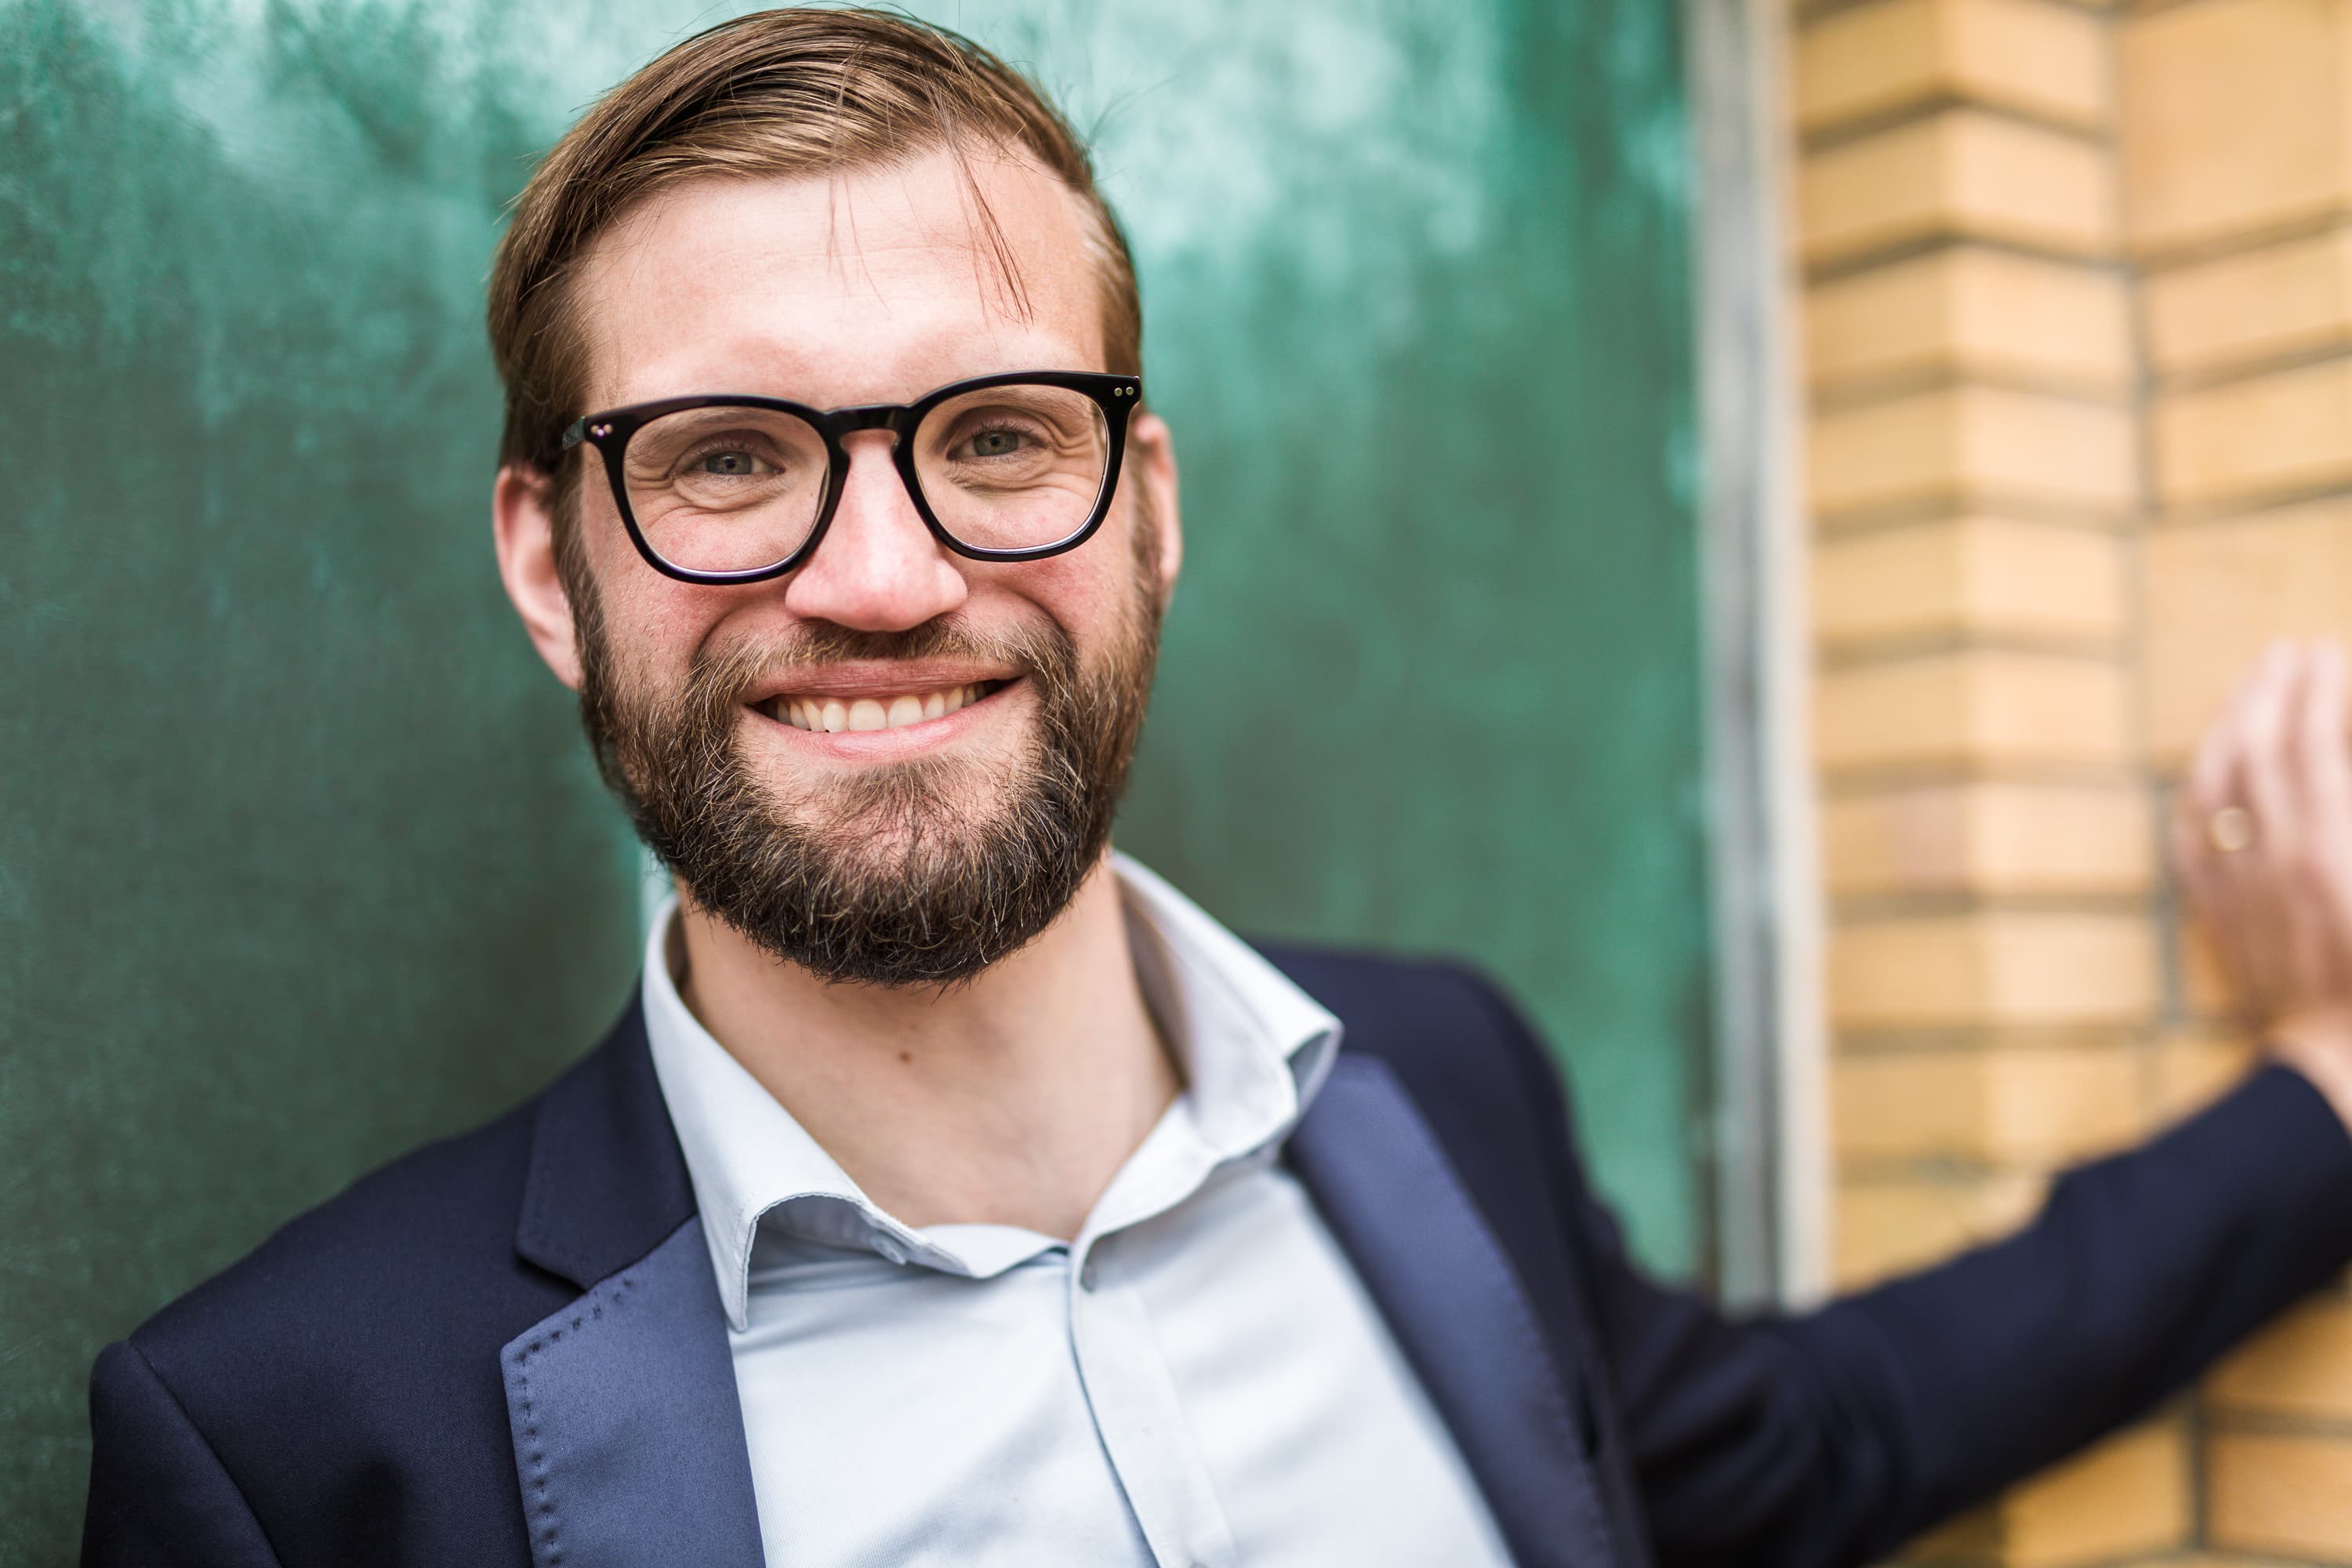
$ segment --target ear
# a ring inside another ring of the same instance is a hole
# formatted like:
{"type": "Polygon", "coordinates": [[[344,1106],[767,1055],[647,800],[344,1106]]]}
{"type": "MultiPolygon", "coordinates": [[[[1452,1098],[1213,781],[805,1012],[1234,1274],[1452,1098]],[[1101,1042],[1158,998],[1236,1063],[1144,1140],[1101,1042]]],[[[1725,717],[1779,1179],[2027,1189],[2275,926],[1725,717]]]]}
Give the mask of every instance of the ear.
{"type": "Polygon", "coordinates": [[[538,469],[509,465],[499,469],[493,493],[494,534],[500,574],[507,592],[541,658],[566,687],[577,690],[582,680],[572,605],[556,566],[552,516],[553,482],[538,469]]]}
{"type": "Polygon", "coordinates": [[[1172,597],[1181,562],[1182,547],[1178,477],[1171,428],[1158,414],[1139,409],[1128,434],[1127,458],[1143,490],[1139,500],[1150,505],[1158,537],[1159,560],[1158,568],[1162,610],[1172,597]]]}

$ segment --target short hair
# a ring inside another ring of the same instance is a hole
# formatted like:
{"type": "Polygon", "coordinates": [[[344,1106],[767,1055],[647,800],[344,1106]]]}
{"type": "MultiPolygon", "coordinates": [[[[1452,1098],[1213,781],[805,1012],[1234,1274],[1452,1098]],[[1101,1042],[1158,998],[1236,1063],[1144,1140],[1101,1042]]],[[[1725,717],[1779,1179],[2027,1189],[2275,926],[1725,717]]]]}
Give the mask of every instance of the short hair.
{"type": "MultiPolygon", "coordinates": [[[[1032,159],[1079,198],[1098,278],[1106,370],[1139,374],[1141,320],[1131,251],[1095,179],[1087,148],[1041,90],[993,54],[959,34],[895,14],[863,8],[789,8],[753,13],[717,26],[677,45],[604,95],[546,155],[516,201],[511,220],[496,250],[488,283],[488,331],[507,398],[499,461],[560,476],[562,432],[583,411],[586,357],[572,286],[579,264],[595,239],[647,195],[693,179],[809,174],[888,166],[939,148],[993,147],[1032,159]]],[[[1010,278],[1010,254],[982,200],[975,202],[984,236],[1010,278]]]]}

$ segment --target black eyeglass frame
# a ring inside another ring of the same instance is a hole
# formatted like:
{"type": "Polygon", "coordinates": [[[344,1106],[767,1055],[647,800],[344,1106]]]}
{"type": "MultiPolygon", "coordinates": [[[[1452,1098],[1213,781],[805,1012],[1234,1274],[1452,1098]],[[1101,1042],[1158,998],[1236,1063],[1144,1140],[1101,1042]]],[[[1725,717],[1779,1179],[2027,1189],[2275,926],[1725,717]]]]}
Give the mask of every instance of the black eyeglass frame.
{"type": "Polygon", "coordinates": [[[613,495],[629,537],[648,565],[675,580],[706,585],[748,584],[776,578],[803,564],[824,538],[845,486],[850,459],[842,438],[852,432],[880,428],[893,432],[895,465],[921,520],[943,546],[966,558],[997,563],[1037,560],[1074,549],[1092,536],[1108,514],[1120,474],[1129,415],[1140,400],[1140,377],[1092,372],[1026,371],[981,376],[941,385],[909,404],[855,405],[824,411],[787,400],[748,395],[694,395],[625,405],[584,416],[564,430],[561,447],[566,453],[584,442],[599,449],[613,495]],[[719,572],[685,568],[665,559],[642,533],[628,500],[624,456],[629,440],[638,430],[659,417],[690,408],[739,405],[790,414],[815,428],[825,443],[830,465],[825,489],[808,536],[789,556],[771,565],[719,572]],[[1083,525],[1060,540],[1038,546],[998,550],[968,544],[950,534],[935,515],[918,479],[913,435],[928,414],[947,400],[972,392],[1015,384],[1045,385],[1083,393],[1097,405],[1106,419],[1108,450],[1098,493],[1083,525]]]}

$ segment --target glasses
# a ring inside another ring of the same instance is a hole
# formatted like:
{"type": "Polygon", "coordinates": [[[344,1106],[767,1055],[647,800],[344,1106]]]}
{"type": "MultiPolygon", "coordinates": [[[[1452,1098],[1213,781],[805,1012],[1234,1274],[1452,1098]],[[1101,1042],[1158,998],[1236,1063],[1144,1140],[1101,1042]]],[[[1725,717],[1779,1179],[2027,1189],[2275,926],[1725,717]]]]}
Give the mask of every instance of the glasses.
{"type": "Polygon", "coordinates": [[[588,414],[563,433],[565,452],[584,442],[598,448],[625,528],[646,562],[671,578],[709,585],[756,582],[791,572],[813,554],[835,514],[849,469],[844,437],[872,428],[893,432],[895,464],[919,514],[937,540],[960,555],[984,561],[1030,561],[1076,548],[1101,525],[1116,489],[1129,416],[1140,397],[1139,377],[1090,373],[1035,371],[984,376],[943,385],[910,404],[860,405],[824,411],[778,399],[736,395],[680,396],[588,414]]]}

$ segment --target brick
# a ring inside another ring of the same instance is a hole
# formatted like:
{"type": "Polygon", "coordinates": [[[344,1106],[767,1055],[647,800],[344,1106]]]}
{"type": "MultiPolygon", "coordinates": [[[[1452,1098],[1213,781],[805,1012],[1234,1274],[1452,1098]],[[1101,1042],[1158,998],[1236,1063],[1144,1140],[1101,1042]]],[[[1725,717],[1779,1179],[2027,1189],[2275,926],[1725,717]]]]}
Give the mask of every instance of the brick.
{"type": "Polygon", "coordinates": [[[2202,243],[2307,219],[2334,210],[2347,195],[2345,8],[2336,0],[2206,0],[2125,19],[2121,35],[2122,110],[2120,120],[2129,242],[2143,252],[2202,243]]]}
{"type": "Polygon", "coordinates": [[[2001,1539],[1998,1502],[1979,1506],[1948,1520],[1907,1543],[1892,1563],[1895,1565],[1916,1565],[1919,1568],[1972,1568],[2000,1562],[2001,1539]]]}
{"type": "Polygon", "coordinates": [[[2137,499],[2134,431],[2129,415],[2117,406],[1996,386],[1962,384],[1824,412],[1809,424],[1808,471],[1815,516],[1831,519],[1878,510],[1933,503],[1994,511],[2011,509],[2059,510],[2094,519],[2113,519],[2130,512],[2137,499]]]}
{"type": "Polygon", "coordinates": [[[2232,520],[2151,531],[2143,543],[2143,672],[2147,734],[2156,757],[2177,766],[2220,710],[2233,683],[2270,640],[2281,637],[2331,637],[2352,640],[2352,501],[2330,500],[2232,520]]]}
{"type": "Polygon", "coordinates": [[[1972,648],[1834,670],[1822,674],[1816,685],[1815,737],[1818,762],[1828,771],[1990,765],[2099,766],[2126,761],[2126,690],[2122,668],[2107,660],[1972,648]]]}
{"type": "Polygon", "coordinates": [[[1830,1019],[1843,1031],[1933,1030],[1990,1026],[2064,1026],[2137,1024],[2150,1016],[2158,996],[2155,935],[2144,920],[2124,915],[2016,910],[1991,910],[1844,922],[1832,927],[1828,942],[1827,987],[1830,1019]]]}
{"type": "Polygon", "coordinates": [[[2190,1450],[2185,1427],[2176,1419],[2135,1427],[2110,1437],[2014,1489],[2000,1503],[2003,1568],[2068,1568],[2112,1562],[2120,1555],[2189,1544],[2191,1530],[2190,1450]]]}
{"type": "Polygon", "coordinates": [[[2153,1120],[2159,1123],[2171,1121],[2203,1108],[2230,1089],[2251,1068],[2256,1055],[2250,1042],[2237,1036],[2187,1028],[2174,1033],[2158,1042],[2153,1055],[2153,1120]]]}
{"type": "Polygon", "coordinates": [[[2336,1435],[2263,1433],[2221,1429],[2207,1443],[2207,1515],[2211,1543],[2223,1549],[2313,1556],[2337,1563],[2352,1556],[2352,1437],[2336,1435]]]}
{"type": "Polygon", "coordinates": [[[2096,395],[2116,395],[2126,388],[2134,370],[2126,286],[2118,275],[2101,267],[1961,245],[1816,284],[1805,299],[1806,367],[1814,386],[1826,388],[1874,378],[1932,374],[1988,376],[2096,395]]]}
{"type": "Polygon", "coordinates": [[[2153,804],[2138,785],[2073,785],[1976,782],[1895,787],[1829,799],[1822,806],[1821,827],[1827,889],[1839,898],[1918,895],[2126,895],[2145,892],[2153,881],[2153,804]]]}
{"type": "Polygon", "coordinates": [[[1966,1246],[1996,1238],[2022,1224],[2038,1207],[2047,1182],[2027,1173],[2008,1173],[1988,1177],[1958,1179],[1895,1178],[1840,1180],[1833,1194],[1832,1272],[1839,1289],[1852,1289],[1934,1262],[1966,1246]]]}
{"type": "Polygon", "coordinates": [[[2157,488],[2161,503],[2171,509],[2207,509],[2228,504],[2244,505],[2318,488],[2352,483],[2352,357],[2297,366],[2215,386],[2168,394],[2155,401],[2152,426],[2157,488]]]}
{"type": "Polygon", "coordinates": [[[2179,374],[2244,364],[2269,356],[2304,353],[2352,344],[2352,226],[2148,275],[2143,288],[2150,359],[2159,374],[2179,374]]]}
{"type": "Polygon", "coordinates": [[[2352,1421],[2352,1300],[2336,1295],[2311,1300],[2230,1355],[2204,1385],[2210,1400],[2231,1410],[2342,1422],[2352,1421]]]}
{"type": "Polygon", "coordinates": [[[2092,1047],[1958,1048],[1845,1055],[1833,1061],[1830,1073],[1835,1150],[1843,1159],[1860,1161],[1956,1159],[1994,1164],[2051,1166],[2113,1150],[2129,1142],[2145,1127],[2139,1067],[2135,1052],[2121,1044],[2092,1047]]]}
{"type": "Polygon", "coordinates": [[[2111,642],[2121,634],[2125,616],[2122,546],[2113,534],[2076,528],[1969,516],[1874,532],[1822,543],[1813,555],[1812,609],[1817,636],[1825,646],[1835,647],[1888,639],[1951,637],[2048,639],[2097,644],[2111,642]]]}
{"type": "Polygon", "coordinates": [[[1797,176],[1800,254],[1810,266],[1853,259],[1877,250],[1945,237],[1984,239],[2071,255],[2108,254],[2119,237],[2108,157],[2099,148],[2076,137],[1969,108],[1953,109],[1804,156],[1797,176]]]}
{"type": "Polygon", "coordinates": [[[1877,0],[1807,24],[1795,41],[1794,96],[1800,128],[1811,131],[1948,97],[1959,97],[2095,128],[2106,121],[2112,99],[2101,27],[2095,17],[2046,0],[1877,0]]]}

